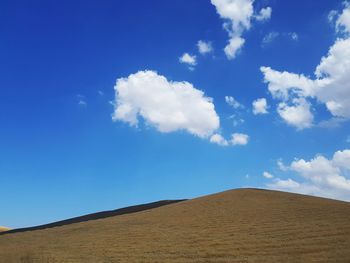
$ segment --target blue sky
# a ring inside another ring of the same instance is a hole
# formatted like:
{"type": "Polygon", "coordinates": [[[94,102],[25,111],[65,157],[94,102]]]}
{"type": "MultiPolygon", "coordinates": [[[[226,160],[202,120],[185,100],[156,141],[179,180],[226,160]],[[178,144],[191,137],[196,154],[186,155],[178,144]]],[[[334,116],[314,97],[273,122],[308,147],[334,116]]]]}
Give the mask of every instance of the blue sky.
{"type": "Polygon", "coordinates": [[[322,0],[316,1],[247,0],[168,1],[0,1],[0,198],[1,202],[0,225],[20,227],[40,224],[92,212],[163,199],[190,198],[238,187],[261,187],[316,195],[346,200],[350,200],[350,85],[350,47],[349,43],[350,21],[350,7],[346,2],[322,0]],[[202,54],[196,45],[201,39],[206,46],[206,53],[202,54]],[[252,102],[262,98],[254,110],[252,102]]]}

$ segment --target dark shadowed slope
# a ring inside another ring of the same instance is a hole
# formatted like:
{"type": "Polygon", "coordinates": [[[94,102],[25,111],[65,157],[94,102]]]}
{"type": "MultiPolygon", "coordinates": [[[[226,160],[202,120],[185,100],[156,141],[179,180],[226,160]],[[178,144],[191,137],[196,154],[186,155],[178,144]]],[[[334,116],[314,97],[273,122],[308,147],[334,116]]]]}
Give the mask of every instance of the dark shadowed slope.
{"type": "MultiPolygon", "coordinates": [[[[61,226],[88,221],[92,220],[101,219],[113,216],[121,215],[126,214],[138,212],[159,207],[162,206],[183,201],[186,200],[164,200],[140,205],[131,206],[119,209],[94,213],[65,220],[55,222],[47,224],[31,227],[14,229],[10,230],[11,229],[4,229],[4,231],[7,230],[7,231],[0,234],[6,234],[23,232],[37,230],[61,226]]],[[[1,226],[0,231],[1,233],[1,226]]]]}
{"type": "Polygon", "coordinates": [[[0,263],[32,262],[37,263],[49,262],[69,263],[157,262],[187,263],[192,262],[224,262],[231,263],[254,262],[258,263],[335,262],[350,262],[350,203],[282,192],[248,189],[234,190],[168,205],[149,210],[42,230],[4,235],[0,236],[0,263]]]}

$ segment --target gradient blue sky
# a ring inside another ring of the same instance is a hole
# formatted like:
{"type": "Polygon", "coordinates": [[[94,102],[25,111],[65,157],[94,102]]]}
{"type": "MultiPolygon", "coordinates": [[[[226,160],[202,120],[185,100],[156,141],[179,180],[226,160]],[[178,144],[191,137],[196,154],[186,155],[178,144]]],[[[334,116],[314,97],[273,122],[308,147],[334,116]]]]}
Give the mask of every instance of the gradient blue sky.
{"type": "MultiPolygon", "coordinates": [[[[314,183],[290,168],[281,170],[276,163],[281,159],[287,167],[295,158],[307,161],[321,155],[330,160],[335,152],[349,148],[350,123],[343,118],[334,125],[320,125],[321,121],[334,119],[323,103],[312,102],[314,119],[313,126],[302,130],[287,124],[276,111],[278,102],[269,92],[260,68],[265,65],[277,70],[313,76],[316,67],[339,36],[334,25],[328,18],[330,11],[335,9],[339,15],[344,8],[342,1],[319,0],[315,1],[256,0],[253,7],[256,12],[267,6],[272,8],[271,18],[264,21],[252,21],[250,29],[243,32],[245,43],[234,59],[228,59],[223,50],[229,38],[228,33],[223,28],[223,21],[210,1],[165,0],[139,1],[20,1],[5,0],[0,3],[0,225],[15,227],[35,225],[93,212],[164,199],[190,198],[234,188],[249,186],[280,189],[275,183],[289,179],[310,185],[314,183]],[[152,70],[172,81],[187,81],[213,99],[215,110],[220,119],[220,132],[228,141],[232,132],[250,135],[248,145],[222,146],[211,143],[208,138],[200,138],[185,131],[161,132],[151,125],[144,124],[140,116],[140,126],[133,127],[122,121],[111,121],[116,98],[114,88],[117,79],[135,73],[141,70],[152,70]],[[252,111],[252,101],[265,97],[269,106],[268,114],[254,115],[252,111]],[[197,56],[197,64],[192,71],[178,59],[185,51],[197,56]],[[204,56],[198,53],[196,44],[198,40],[212,41],[213,52],[204,56]],[[225,102],[225,96],[232,96],[245,107],[235,109],[225,102]],[[232,116],[245,121],[235,125],[232,116]],[[269,172],[274,178],[265,178],[262,172],[269,172]],[[296,40],[291,38],[292,32],[299,36],[296,40]],[[270,41],[262,40],[272,33],[270,41]]],[[[327,191],[338,193],[331,185],[315,185],[324,192],[315,194],[327,196],[327,191]]],[[[350,195],[345,186],[339,199],[348,199],[350,195]]],[[[349,176],[349,171],[340,167],[342,177],[349,176]]]]}

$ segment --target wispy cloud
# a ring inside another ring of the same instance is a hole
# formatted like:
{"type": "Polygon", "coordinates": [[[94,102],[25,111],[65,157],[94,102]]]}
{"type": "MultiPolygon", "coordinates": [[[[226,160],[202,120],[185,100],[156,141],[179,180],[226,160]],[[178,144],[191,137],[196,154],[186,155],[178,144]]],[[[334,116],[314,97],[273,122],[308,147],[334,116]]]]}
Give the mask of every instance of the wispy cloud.
{"type": "Polygon", "coordinates": [[[225,96],[225,101],[227,104],[235,109],[243,108],[245,107],[232,96],[225,96]]]}
{"type": "Polygon", "coordinates": [[[78,105],[84,107],[88,106],[87,105],[87,102],[85,96],[80,94],[77,95],[78,105]]]}
{"type": "Polygon", "coordinates": [[[295,32],[282,32],[282,33],[275,31],[271,31],[264,36],[261,43],[262,47],[266,47],[270,45],[273,42],[280,38],[280,39],[284,38],[285,39],[290,39],[291,41],[295,41],[295,42],[299,40],[299,35],[295,32]]]}

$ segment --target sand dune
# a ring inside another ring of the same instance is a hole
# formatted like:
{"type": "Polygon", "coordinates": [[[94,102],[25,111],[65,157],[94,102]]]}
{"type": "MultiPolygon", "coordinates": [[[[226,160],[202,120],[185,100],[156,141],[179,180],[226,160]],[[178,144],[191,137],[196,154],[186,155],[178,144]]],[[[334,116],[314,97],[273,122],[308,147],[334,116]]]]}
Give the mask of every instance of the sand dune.
{"type": "Polygon", "coordinates": [[[282,192],[251,189],[233,190],[130,214],[120,215],[41,230],[0,235],[0,263],[22,262],[70,262],[81,263],[138,262],[259,262],[267,263],[284,262],[350,262],[350,203],[282,192]]]}

